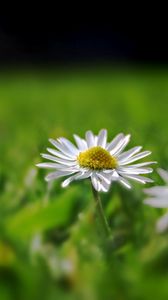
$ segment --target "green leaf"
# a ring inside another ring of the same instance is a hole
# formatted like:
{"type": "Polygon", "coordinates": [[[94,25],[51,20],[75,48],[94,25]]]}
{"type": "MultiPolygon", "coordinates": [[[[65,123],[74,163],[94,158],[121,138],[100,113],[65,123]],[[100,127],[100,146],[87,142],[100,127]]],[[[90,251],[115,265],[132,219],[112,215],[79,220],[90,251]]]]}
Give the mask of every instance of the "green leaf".
{"type": "Polygon", "coordinates": [[[74,202],[79,195],[76,188],[72,188],[68,190],[56,200],[48,203],[45,205],[41,201],[28,205],[9,218],[7,222],[7,231],[10,235],[23,238],[28,238],[35,234],[51,228],[57,226],[61,226],[65,224],[69,221],[73,207],[74,202]]]}

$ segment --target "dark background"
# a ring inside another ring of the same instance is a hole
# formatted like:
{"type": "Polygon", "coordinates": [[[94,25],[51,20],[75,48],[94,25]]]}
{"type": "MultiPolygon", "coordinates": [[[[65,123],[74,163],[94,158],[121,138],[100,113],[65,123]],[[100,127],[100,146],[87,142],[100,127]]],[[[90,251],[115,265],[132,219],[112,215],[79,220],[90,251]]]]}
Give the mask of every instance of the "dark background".
{"type": "Polygon", "coordinates": [[[85,62],[117,62],[163,64],[167,64],[168,60],[167,29],[166,21],[163,17],[162,23],[155,18],[153,21],[144,22],[143,15],[139,20],[134,19],[133,21],[128,23],[127,19],[115,21],[97,22],[83,22],[79,20],[75,22],[73,18],[58,20],[58,16],[48,18],[39,14],[34,16],[30,15],[26,15],[0,16],[0,64],[21,63],[54,63],[59,64],[85,62]]]}

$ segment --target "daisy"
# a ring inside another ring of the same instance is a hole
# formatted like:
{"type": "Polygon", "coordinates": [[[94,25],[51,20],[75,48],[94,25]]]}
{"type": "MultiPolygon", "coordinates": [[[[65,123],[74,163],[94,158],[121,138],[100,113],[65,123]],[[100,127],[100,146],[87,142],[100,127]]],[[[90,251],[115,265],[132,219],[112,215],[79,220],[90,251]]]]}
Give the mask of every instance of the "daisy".
{"type": "MultiPolygon", "coordinates": [[[[168,172],[162,169],[158,169],[157,171],[166,184],[165,186],[156,186],[151,188],[145,189],[144,188],[144,192],[148,195],[148,197],[144,202],[144,203],[153,207],[162,208],[168,208],[168,172]]],[[[159,219],[156,225],[156,228],[158,232],[161,232],[166,230],[167,228],[168,230],[168,214],[167,212],[164,216],[159,219]]]]}
{"type": "Polygon", "coordinates": [[[46,181],[49,181],[57,179],[61,177],[68,176],[68,178],[62,182],[62,187],[68,186],[72,181],[81,179],[90,178],[94,189],[99,192],[100,191],[107,192],[109,189],[113,181],[118,181],[126,187],[131,188],[129,180],[133,180],[144,184],[153,181],[142,175],[150,173],[154,170],[148,166],[155,162],[147,162],[132,164],[138,160],[143,158],[151,154],[150,150],[141,152],[142,146],[137,146],[129,150],[124,151],[130,140],[130,135],[125,135],[122,133],[118,134],[111,142],[107,142],[107,130],[102,129],[97,136],[92,133],[92,131],[87,131],[84,140],[77,135],[74,135],[76,145],[73,144],[65,138],[61,137],[56,140],[52,139],[49,139],[50,143],[56,148],[47,148],[47,151],[51,154],[40,154],[43,158],[52,161],[50,162],[45,162],[37,164],[38,167],[43,168],[53,169],[54,171],[50,173],[45,177],[46,181]]]}

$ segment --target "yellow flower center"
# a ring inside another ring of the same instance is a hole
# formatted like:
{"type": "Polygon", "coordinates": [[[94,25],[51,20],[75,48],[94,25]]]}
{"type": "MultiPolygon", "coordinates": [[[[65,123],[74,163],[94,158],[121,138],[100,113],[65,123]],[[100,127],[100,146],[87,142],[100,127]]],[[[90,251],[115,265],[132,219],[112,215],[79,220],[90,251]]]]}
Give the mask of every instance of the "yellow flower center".
{"type": "Polygon", "coordinates": [[[93,147],[85,151],[80,153],[77,158],[77,160],[80,166],[96,170],[107,169],[115,169],[113,168],[117,167],[117,160],[115,157],[111,156],[109,152],[99,146],[95,146],[97,147],[93,147]]]}

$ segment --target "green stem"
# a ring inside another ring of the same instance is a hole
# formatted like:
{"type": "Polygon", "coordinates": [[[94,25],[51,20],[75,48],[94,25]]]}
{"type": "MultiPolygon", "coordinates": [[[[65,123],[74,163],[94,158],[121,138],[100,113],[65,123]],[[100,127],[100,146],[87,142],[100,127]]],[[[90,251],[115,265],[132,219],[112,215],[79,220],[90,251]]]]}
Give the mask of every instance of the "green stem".
{"type": "Polygon", "coordinates": [[[111,235],[111,230],[109,226],[108,222],[104,213],[101,200],[99,193],[94,189],[93,184],[92,186],[92,190],[94,199],[96,203],[96,207],[100,218],[105,231],[108,236],[111,235]]]}

